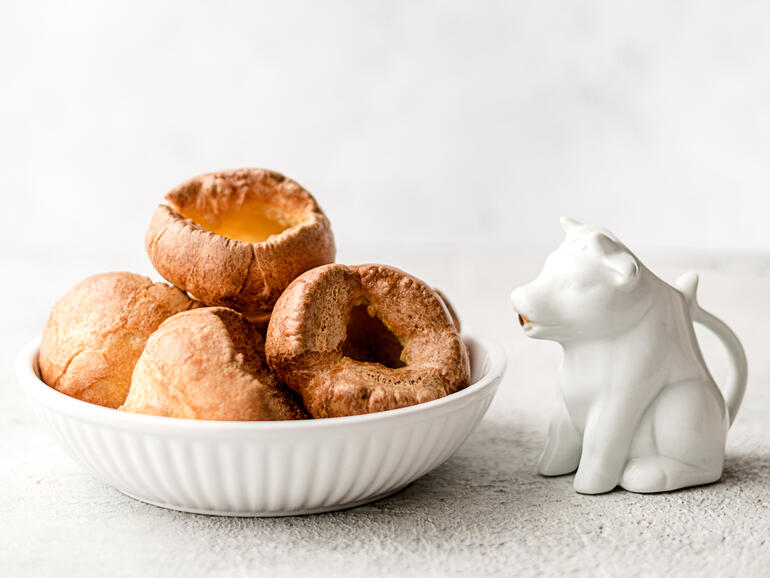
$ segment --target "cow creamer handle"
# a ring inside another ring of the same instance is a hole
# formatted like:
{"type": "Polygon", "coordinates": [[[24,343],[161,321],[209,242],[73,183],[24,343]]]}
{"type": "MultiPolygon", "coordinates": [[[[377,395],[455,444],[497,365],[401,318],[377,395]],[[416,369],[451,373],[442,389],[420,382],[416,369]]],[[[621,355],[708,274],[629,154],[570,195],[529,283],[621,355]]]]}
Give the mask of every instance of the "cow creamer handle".
{"type": "Polygon", "coordinates": [[[697,302],[696,294],[698,282],[698,275],[692,272],[684,274],[675,281],[675,285],[680,289],[689,303],[691,316],[693,321],[707,328],[715,334],[726,348],[728,353],[729,371],[726,385],[722,389],[723,395],[727,405],[730,425],[733,423],[743,400],[747,379],[747,361],[744,349],[733,330],[719,318],[701,308],[697,302]]]}
{"type": "Polygon", "coordinates": [[[685,274],[672,287],[656,276],[609,230],[562,217],[565,239],[546,259],[542,272],[530,283],[513,291],[511,298],[519,323],[528,337],[558,341],[563,347],[563,363],[557,375],[557,394],[546,443],[537,468],[545,477],[575,473],[574,486],[578,492],[592,494],[607,492],[619,485],[629,491],[646,493],[666,491],[717,481],[722,475],[726,434],[742,402],[747,376],[746,356],[738,339],[725,323],[699,307],[696,297],[697,275],[685,274]],[[706,366],[692,324],[697,321],[715,333],[728,350],[732,369],[722,394],[706,366]]]}

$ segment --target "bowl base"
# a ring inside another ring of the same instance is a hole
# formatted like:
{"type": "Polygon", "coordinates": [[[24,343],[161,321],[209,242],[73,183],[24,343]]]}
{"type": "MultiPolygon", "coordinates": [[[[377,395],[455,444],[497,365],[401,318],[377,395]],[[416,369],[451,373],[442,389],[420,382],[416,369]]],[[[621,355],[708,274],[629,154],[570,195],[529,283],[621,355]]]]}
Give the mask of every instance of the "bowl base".
{"type": "Polygon", "coordinates": [[[166,509],[195,514],[228,517],[283,517],[309,515],[317,514],[350,509],[377,501],[388,497],[406,488],[410,483],[389,491],[359,500],[340,504],[335,504],[316,508],[276,511],[234,511],[199,508],[192,508],[181,505],[157,502],[140,497],[118,488],[114,488],[123,494],[138,501],[154,506],[166,509]]]}

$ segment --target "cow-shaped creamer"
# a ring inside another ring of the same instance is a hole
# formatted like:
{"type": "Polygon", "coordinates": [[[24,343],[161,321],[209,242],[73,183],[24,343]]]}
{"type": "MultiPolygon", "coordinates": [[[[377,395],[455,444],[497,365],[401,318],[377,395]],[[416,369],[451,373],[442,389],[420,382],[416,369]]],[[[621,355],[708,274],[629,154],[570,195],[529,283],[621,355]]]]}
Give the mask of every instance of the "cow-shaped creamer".
{"type": "Polygon", "coordinates": [[[610,231],[562,217],[561,223],[566,235],[562,244],[547,257],[543,270],[534,281],[513,291],[512,302],[525,333],[533,338],[555,340],[563,346],[564,356],[557,382],[558,397],[549,428],[547,441],[539,462],[539,473],[549,477],[576,472],[574,487],[578,492],[592,494],[607,492],[619,485],[630,492],[659,492],[713,482],[721,478],[727,430],[741,405],[748,371],[744,351],[734,333],[724,323],[699,307],[696,301],[697,274],[684,274],[672,287],[653,274],[610,231]],[[713,331],[728,349],[731,371],[723,396],[706,367],[691,322],[696,321],[713,331]]]}

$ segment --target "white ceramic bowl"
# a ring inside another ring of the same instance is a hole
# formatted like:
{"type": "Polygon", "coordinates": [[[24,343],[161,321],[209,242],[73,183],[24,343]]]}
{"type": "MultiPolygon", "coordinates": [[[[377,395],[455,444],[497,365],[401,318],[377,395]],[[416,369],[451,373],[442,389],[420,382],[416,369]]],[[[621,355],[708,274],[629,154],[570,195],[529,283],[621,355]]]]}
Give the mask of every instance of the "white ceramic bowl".
{"type": "Polygon", "coordinates": [[[52,389],[39,379],[38,360],[39,340],[28,345],[20,354],[17,365],[18,379],[41,420],[46,422],[70,456],[95,476],[131,497],[159,506],[191,512],[221,515],[254,516],[296,515],[343,509],[373,501],[395,492],[442,464],[454,453],[480,421],[493,398],[505,370],[506,358],[498,344],[465,336],[471,357],[472,385],[461,391],[437,400],[410,407],[366,415],[302,421],[252,422],[197,421],[126,413],[77,400],[52,389]]]}

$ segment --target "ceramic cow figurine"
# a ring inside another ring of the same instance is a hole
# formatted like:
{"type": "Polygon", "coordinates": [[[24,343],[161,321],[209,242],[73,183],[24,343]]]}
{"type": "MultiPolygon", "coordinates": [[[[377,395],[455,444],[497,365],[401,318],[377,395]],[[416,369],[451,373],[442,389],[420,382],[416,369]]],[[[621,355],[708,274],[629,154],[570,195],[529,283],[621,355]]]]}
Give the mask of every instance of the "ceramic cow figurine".
{"type": "Polygon", "coordinates": [[[577,472],[573,484],[578,492],[592,494],[607,492],[619,485],[630,492],[659,492],[713,482],[721,477],[727,431],[740,406],[746,385],[747,367],[744,351],[732,330],[717,318],[701,309],[696,302],[697,274],[684,274],[672,287],[653,274],[608,230],[562,217],[565,240],[546,260],[543,270],[534,281],[512,292],[512,302],[525,333],[532,338],[556,340],[563,346],[563,363],[558,375],[558,396],[551,421],[547,441],[539,462],[539,472],[547,477],[577,472]],[[714,331],[729,352],[731,371],[723,396],[706,367],[693,328],[693,320],[714,331]]]}

